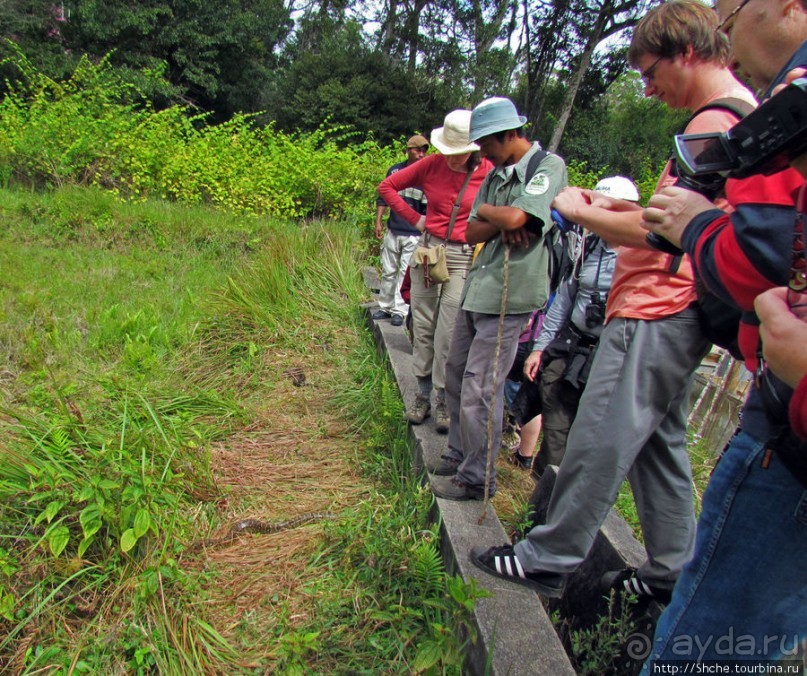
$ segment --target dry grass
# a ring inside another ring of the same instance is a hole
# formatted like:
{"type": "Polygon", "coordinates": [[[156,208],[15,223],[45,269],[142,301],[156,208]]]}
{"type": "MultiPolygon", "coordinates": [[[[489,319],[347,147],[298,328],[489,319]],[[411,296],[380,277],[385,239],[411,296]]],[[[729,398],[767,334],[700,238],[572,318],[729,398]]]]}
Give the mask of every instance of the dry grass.
{"type": "Polygon", "coordinates": [[[493,501],[494,507],[508,534],[512,538],[515,533],[515,528],[520,522],[525,506],[533,492],[535,485],[528,472],[517,468],[506,460],[506,451],[502,449],[496,462],[497,482],[497,493],[493,501]]]}
{"type": "MultiPolygon", "coordinates": [[[[225,536],[234,522],[247,517],[274,524],[311,512],[339,515],[368,495],[369,487],[360,476],[357,450],[338,415],[328,406],[329,388],[310,383],[300,387],[289,377],[277,379],[262,412],[255,416],[260,421],[212,448],[212,468],[221,496],[217,503],[219,524],[208,533],[199,532],[202,539],[225,536]]],[[[275,646],[258,638],[269,634],[281,618],[293,626],[304,625],[311,617],[313,602],[304,586],[306,565],[323,546],[324,520],[317,520],[295,528],[269,534],[246,533],[225,544],[202,549],[182,562],[190,568],[212,571],[214,582],[209,589],[206,613],[215,629],[235,645],[246,645],[262,652],[247,657],[259,661],[273,658],[275,646]]],[[[329,373],[319,373],[319,380],[325,380],[329,373]]]]}

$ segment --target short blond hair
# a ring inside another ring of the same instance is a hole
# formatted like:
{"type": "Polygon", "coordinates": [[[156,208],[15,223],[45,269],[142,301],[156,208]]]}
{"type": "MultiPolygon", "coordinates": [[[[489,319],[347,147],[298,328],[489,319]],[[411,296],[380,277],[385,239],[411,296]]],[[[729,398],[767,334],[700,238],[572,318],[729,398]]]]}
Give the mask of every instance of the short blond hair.
{"type": "Polygon", "coordinates": [[[635,67],[639,58],[646,54],[670,58],[686,53],[690,49],[704,61],[717,63],[724,66],[728,64],[730,48],[727,38],[717,28],[719,21],[715,11],[698,0],[670,0],[650,10],[640,21],[636,27],[629,47],[628,60],[631,66],[635,67]]]}

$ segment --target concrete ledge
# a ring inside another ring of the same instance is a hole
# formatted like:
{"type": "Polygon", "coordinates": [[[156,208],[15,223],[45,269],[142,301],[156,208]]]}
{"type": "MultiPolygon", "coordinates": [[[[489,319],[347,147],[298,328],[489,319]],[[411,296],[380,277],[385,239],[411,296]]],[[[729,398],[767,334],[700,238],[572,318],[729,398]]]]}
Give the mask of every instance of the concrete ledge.
{"type": "MultiPolygon", "coordinates": [[[[574,670],[546,610],[559,610],[562,617],[573,626],[590,626],[607,610],[607,598],[599,588],[599,580],[604,572],[641,564],[645,557],[644,547],[633,537],[630,527],[613,511],[609,514],[586,561],[569,580],[563,598],[545,603],[531,590],[486,574],[471,563],[469,553],[473,546],[495,546],[508,542],[508,537],[491,504],[482,523],[478,523],[482,506],[480,502],[455,502],[437,498],[435,502],[435,520],[440,522],[441,550],[448,571],[465,579],[475,578],[479,585],[492,592],[492,597],[477,602],[474,619],[478,635],[478,641],[469,647],[466,671],[472,674],[575,674],[574,670]]],[[[380,353],[388,358],[406,406],[411,407],[417,393],[417,382],[413,375],[411,346],[402,327],[393,327],[388,320],[374,321],[369,317],[377,307],[374,303],[363,307],[380,353]]],[[[413,462],[419,477],[429,480],[422,468],[438,461],[447,444],[446,436],[437,434],[432,418],[428,418],[423,425],[409,427],[414,453],[413,462]]],[[[543,522],[556,475],[556,468],[549,466],[530,499],[535,511],[535,523],[543,522]]],[[[655,603],[640,620],[639,632],[651,635],[659,610],[655,603]]],[[[620,673],[634,673],[637,665],[627,664],[620,673]]],[[[366,272],[365,278],[372,287],[374,276],[366,272]]]]}
{"type": "MultiPolygon", "coordinates": [[[[470,646],[466,670],[472,674],[541,674],[574,675],[574,671],[539,596],[529,589],[493,577],[476,568],[469,558],[471,548],[478,545],[493,546],[508,542],[508,537],[491,504],[488,508],[484,521],[478,524],[482,506],[480,502],[458,502],[436,499],[434,519],[440,521],[441,551],[448,571],[465,579],[475,578],[480,585],[492,592],[492,596],[477,603],[474,620],[477,627],[478,641],[470,646]]],[[[386,320],[375,322],[369,316],[377,307],[373,304],[364,307],[380,353],[387,356],[406,405],[411,406],[417,393],[417,382],[412,373],[411,347],[402,327],[394,327],[386,320]]],[[[446,446],[446,436],[437,434],[432,419],[428,418],[424,425],[409,427],[415,455],[414,464],[420,476],[428,477],[421,472],[427,464],[438,461],[446,446]]]]}

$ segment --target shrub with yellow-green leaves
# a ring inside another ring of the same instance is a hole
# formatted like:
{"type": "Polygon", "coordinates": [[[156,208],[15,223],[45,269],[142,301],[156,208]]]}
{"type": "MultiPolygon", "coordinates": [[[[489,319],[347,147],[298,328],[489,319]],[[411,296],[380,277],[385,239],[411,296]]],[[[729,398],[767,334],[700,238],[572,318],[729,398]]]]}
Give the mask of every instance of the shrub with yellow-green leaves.
{"type": "Polygon", "coordinates": [[[99,186],[127,199],[158,197],[190,204],[207,204],[238,213],[265,214],[280,218],[302,218],[367,213],[372,209],[376,186],[390,165],[404,158],[397,149],[380,147],[372,138],[357,142],[346,128],[322,128],[314,133],[287,134],[271,125],[261,128],[252,116],[238,115],[220,124],[210,124],[206,117],[180,105],[157,111],[105,61],[97,65],[83,59],[69,79],[59,83],[35,70],[18,51],[13,58],[22,76],[0,103],[0,181],[46,187],[70,184],[99,186]]]}

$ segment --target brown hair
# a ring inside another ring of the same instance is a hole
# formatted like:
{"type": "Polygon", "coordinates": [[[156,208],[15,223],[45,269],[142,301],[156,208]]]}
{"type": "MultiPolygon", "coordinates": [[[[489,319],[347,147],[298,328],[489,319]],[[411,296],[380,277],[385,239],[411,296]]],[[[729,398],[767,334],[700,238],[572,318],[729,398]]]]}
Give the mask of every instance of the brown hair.
{"type": "Polygon", "coordinates": [[[650,10],[640,21],[634,31],[628,54],[628,62],[635,67],[638,60],[644,54],[670,58],[686,53],[691,46],[696,55],[705,61],[727,66],[729,54],[729,44],[726,36],[716,30],[719,22],[715,11],[698,0],[670,0],[650,10]]]}

